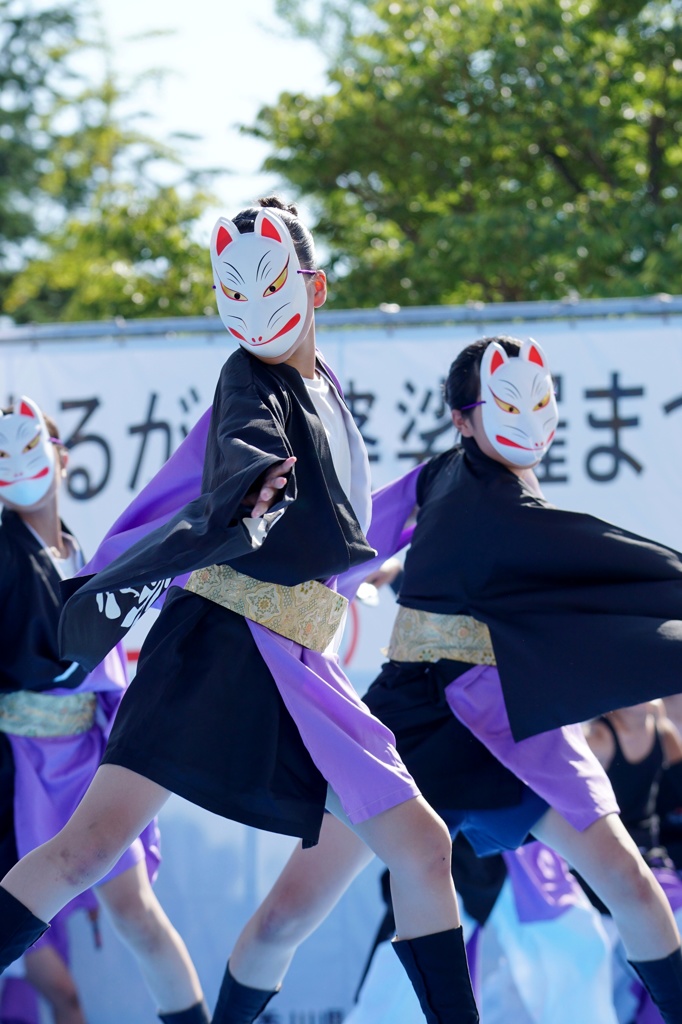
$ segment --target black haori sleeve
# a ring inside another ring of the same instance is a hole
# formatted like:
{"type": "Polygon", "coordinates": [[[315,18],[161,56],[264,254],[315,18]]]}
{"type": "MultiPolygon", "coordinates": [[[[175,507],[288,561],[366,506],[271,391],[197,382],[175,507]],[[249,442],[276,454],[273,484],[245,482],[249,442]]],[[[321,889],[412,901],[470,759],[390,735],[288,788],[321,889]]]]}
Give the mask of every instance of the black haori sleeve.
{"type": "Polygon", "coordinates": [[[608,711],[681,691],[682,674],[682,556],[675,551],[589,515],[560,510],[535,495],[504,466],[484,456],[470,438],[461,447],[435,461],[408,557],[399,601],[410,607],[444,613],[470,615],[489,626],[512,733],[517,740],[567,724],[583,721],[608,711]]]}
{"type": "Polygon", "coordinates": [[[479,565],[469,564],[468,573],[480,575],[478,591],[471,613],[489,625],[510,721],[516,740],[559,726],[583,721],[611,710],[678,692],[682,675],[682,560],[679,553],[591,516],[555,508],[502,478],[490,486],[489,501],[479,504],[475,528],[480,536],[479,565]]]}
{"type": "MultiPolygon", "coordinates": [[[[223,368],[215,397],[206,451],[201,495],[181,509],[168,522],[141,539],[99,573],[71,580],[64,593],[67,598],[60,624],[60,646],[63,657],[71,658],[91,670],[115,644],[119,642],[142,614],[159,599],[174,578],[215,563],[225,563],[249,552],[257,542],[243,522],[250,510],[243,503],[246,495],[255,489],[269,467],[292,455],[285,431],[287,394],[261,388],[252,377],[231,373],[232,359],[223,368]]],[[[296,498],[296,482],[293,470],[278,503],[270,509],[271,515],[287,507],[296,498]]]]}

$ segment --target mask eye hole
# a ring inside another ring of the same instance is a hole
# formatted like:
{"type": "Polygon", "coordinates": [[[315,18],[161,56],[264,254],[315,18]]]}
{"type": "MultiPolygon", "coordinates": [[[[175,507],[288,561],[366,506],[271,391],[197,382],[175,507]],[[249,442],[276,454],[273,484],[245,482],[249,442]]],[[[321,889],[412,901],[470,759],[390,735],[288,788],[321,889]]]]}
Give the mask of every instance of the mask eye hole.
{"type": "Polygon", "coordinates": [[[3,458],[8,458],[10,457],[9,452],[2,450],[0,450],[0,459],[3,458]]]}
{"type": "Polygon", "coordinates": [[[283,269],[276,279],[266,288],[262,297],[266,297],[274,294],[282,288],[286,282],[288,277],[288,260],[283,269]]]}
{"type": "Polygon", "coordinates": [[[33,439],[26,444],[22,450],[22,453],[26,453],[34,449],[39,443],[40,439],[40,435],[36,435],[33,439]]]}
{"type": "Polygon", "coordinates": [[[243,293],[229,288],[221,282],[221,288],[225,296],[233,301],[242,302],[248,301],[247,297],[243,293]]]}
{"type": "Polygon", "coordinates": [[[521,412],[517,407],[510,403],[500,399],[493,393],[493,397],[498,407],[504,412],[510,414],[518,414],[521,412]]]}
{"type": "Polygon", "coordinates": [[[550,399],[550,392],[548,391],[546,395],[533,407],[533,411],[537,411],[542,409],[546,407],[549,403],[550,399]]]}

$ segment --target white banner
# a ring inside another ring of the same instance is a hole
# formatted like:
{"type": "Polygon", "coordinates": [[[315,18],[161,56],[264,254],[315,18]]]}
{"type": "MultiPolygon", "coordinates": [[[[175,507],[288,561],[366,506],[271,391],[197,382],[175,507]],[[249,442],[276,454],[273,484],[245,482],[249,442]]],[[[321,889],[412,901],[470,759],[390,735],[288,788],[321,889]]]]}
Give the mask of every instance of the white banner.
{"type": "MultiPolygon", "coordinates": [[[[639,317],[499,324],[488,332],[537,337],[546,349],[556,381],[561,420],[554,445],[538,474],[547,498],[560,506],[589,512],[677,548],[682,547],[682,490],[675,470],[682,464],[682,322],[681,318],[639,317]]],[[[62,504],[64,518],[89,553],[133,496],[157,471],[211,401],[219,370],[231,349],[213,331],[173,337],[135,337],[131,330],[124,340],[5,343],[0,347],[0,391],[7,399],[25,392],[55,417],[70,451],[69,477],[62,504]]],[[[482,332],[473,325],[436,325],[385,330],[331,329],[320,331],[319,346],[339,377],[367,443],[375,485],[381,485],[432,454],[450,447],[455,436],[440,388],[453,357],[482,332]]],[[[347,667],[364,686],[374,672],[391,613],[389,601],[386,616],[374,609],[355,610],[346,642],[347,667]],[[370,614],[370,635],[361,627],[370,614]]]]}
{"type": "MultiPolygon", "coordinates": [[[[375,485],[380,485],[454,442],[453,428],[440,390],[450,364],[461,348],[484,333],[535,337],[547,351],[556,382],[561,421],[554,446],[539,474],[547,498],[558,505],[589,512],[677,548],[682,548],[682,488],[678,476],[682,462],[682,331],[680,318],[642,317],[497,323],[484,331],[472,324],[376,329],[323,329],[318,336],[320,348],[340,379],[369,449],[375,485]]],[[[53,415],[70,450],[69,476],[62,503],[63,517],[89,553],[134,494],[153,476],[211,401],[219,370],[231,350],[214,331],[167,337],[135,337],[130,323],[124,340],[4,341],[0,347],[0,392],[5,400],[26,393],[53,415]]],[[[215,997],[224,959],[237,932],[269,886],[292,844],[280,837],[263,836],[171,800],[163,818],[166,854],[158,891],[189,943],[210,998],[215,997]]],[[[320,935],[305,945],[269,1019],[280,1024],[336,1024],[347,1011],[382,911],[374,866],[337,910],[320,935]]],[[[85,936],[77,944],[79,977],[87,995],[89,1020],[96,1024],[135,1019],[124,998],[141,1006],[139,1021],[154,1021],[153,1007],[129,965],[125,967],[126,986],[119,986],[114,936],[106,941],[111,992],[100,998],[105,981],[85,936]]],[[[343,652],[349,673],[361,692],[378,669],[393,613],[393,598],[383,596],[379,608],[355,607],[343,652]]]]}

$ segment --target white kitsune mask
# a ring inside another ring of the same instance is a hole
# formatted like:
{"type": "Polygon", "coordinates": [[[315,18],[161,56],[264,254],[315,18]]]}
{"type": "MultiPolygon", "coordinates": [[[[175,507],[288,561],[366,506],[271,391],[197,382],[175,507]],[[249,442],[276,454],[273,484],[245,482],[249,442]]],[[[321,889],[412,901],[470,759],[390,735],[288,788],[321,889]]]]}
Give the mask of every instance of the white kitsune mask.
{"type": "Polygon", "coordinates": [[[480,370],[483,429],[491,445],[507,462],[520,467],[531,467],[538,463],[548,450],[555,435],[558,419],[558,413],[552,379],[543,350],[534,340],[528,339],[522,346],[517,357],[510,357],[498,343],[493,342],[485,349],[480,370]]]}
{"type": "Polygon", "coordinates": [[[263,209],[256,215],[253,232],[241,234],[233,221],[220,217],[213,230],[210,247],[219,315],[229,333],[246,349],[261,357],[278,357],[287,352],[297,341],[305,324],[308,305],[308,294],[293,240],[283,220],[271,211],[263,209]]]}
{"type": "Polygon", "coordinates": [[[12,413],[0,413],[0,503],[5,499],[15,505],[28,508],[40,501],[50,489],[55,475],[56,465],[55,450],[43,415],[38,406],[29,398],[21,397],[14,405],[12,413]]]}

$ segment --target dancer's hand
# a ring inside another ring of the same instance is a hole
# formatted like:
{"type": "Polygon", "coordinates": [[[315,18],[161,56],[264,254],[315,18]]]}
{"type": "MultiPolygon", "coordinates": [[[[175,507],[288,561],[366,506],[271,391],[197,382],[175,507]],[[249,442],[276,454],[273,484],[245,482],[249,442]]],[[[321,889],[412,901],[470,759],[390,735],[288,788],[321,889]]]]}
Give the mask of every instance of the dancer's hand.
{"type": "Polygon", "coordinates": [[[293,456],[270,467],[267,472],[259,490],[252,492],[244,498],[244,505],[253,506],[250,514],[250,518],[257,518],[263,515],[276,502],[282,489],[286,486],[288,474],[297,460],[293,456]]]}
{"type": "Polygon", "coordinates": [[[396,578],[403,569],[403,565],[401,561],[395,557],[391,557],[385,561],[382,565],[367,576],[365,582],[372,585],[377,589],[385,585],[390,585],[396,578]]]}

